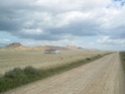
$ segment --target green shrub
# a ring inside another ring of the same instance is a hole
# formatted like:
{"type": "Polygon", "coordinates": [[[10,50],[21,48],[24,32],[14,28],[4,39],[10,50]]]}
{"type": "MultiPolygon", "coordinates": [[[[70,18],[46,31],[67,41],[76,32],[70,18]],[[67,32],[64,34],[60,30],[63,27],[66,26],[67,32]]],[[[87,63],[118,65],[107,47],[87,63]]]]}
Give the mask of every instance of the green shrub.
{"type": "Polygon", "coordinates": [[[24,69],[24,73],[27,75],[31,75],[36,76],[40,74],[39,70],[32,67],[33,66],[29,66],[24,69]]]}
{"type": "Polygon", "coordinates": [[[100,53],[99,55],[98,53],[98,57],[101,57],[100,53]]]}
{"type": "Polygon", "coordinates": [[[21,79],[26,77],[26,76],[21,68],[16,68],[14,69],[9,71],[4,74],[4,78],[13,79],[17,79],[17,78],[21,79]]]}
{"type": "Polygon", "coordinates": [[[90,58],[86,58],[87,62],[88,61],[92,60],[90,58]]]}
{"type": "Polygon", "coordinates": [[[14,82],[14,86],[18,84],[19,85],[24,84],[28,82],[28,78],[27,75],[25,75],[24,71],[20,68],[16,68],[14,69],[9,71],[4,74],[4,78],[6,82],[7,83],[11,83],[11,85],[13,81],[14,82]]]}

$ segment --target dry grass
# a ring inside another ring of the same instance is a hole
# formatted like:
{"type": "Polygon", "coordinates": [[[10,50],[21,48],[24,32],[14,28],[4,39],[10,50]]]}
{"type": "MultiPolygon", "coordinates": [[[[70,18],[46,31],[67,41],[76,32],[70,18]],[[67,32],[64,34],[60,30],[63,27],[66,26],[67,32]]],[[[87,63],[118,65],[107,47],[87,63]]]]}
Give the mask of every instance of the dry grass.
{"type": "Polygon", "coordinates": [[[0,74],[2,74],[9,70],[10,70],[16,67],[19,67],[23,68],[27,66],[32,66],[36,68],[45,69],[55,67],[66,64],[67,63],[68,63],[79,60],[90,57],[96,56],[98,54],[103,54],[106,52],[88,51],[63,51],[59,54],[43,54],[43,52],[41,51],[0,51],[0,74]]]}

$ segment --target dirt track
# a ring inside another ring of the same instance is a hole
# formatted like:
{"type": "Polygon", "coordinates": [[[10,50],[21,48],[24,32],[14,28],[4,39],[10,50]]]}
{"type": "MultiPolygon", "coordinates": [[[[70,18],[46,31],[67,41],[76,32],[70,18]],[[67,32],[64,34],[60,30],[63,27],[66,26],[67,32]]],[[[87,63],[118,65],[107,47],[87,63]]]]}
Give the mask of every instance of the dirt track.
{"type": "Polygon", "coordinates": [[[51,77],[44,80],[29,84],[18,88],[5,93],[6,94],[125,94],[125,79],[124,75],[118,54],[113,54],[104,57],[94,62],[86,64],[86,65],[78,67],[67,72],[51,77]]]}

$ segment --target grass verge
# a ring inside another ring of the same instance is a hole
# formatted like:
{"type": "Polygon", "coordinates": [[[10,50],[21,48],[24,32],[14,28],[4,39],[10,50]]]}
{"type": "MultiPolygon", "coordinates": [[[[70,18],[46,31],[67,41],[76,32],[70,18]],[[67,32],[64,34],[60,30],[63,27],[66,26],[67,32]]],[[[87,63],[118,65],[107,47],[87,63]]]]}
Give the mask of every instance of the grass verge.
{"type": "Polygon", "coordinates": [[[120,52],[121,61],[123,66],[124,71],[125,73],[125,52],[120,52]]]}
{"type": "Polygon", "coordinates": [[[106,54],[104,55],[98,55],[91,58],[87,58],[82,60],[75,61],[68,64],[67,64],[53,68],[47,69],[45,70],[33,68],[34,67],[29,66],[23,69],[20,68],[16,68],[7,72],[1,77],[0,78],[0,93],[4,92],[11,89],[21,86],[25,84],[27,84],[31,82],[38,81],[36,80],[41,80],[54,75],[61,73],[65,71],[67,71],[74,68],[85,64],[100,58],[106,55],[108,54],[106,54]]]}

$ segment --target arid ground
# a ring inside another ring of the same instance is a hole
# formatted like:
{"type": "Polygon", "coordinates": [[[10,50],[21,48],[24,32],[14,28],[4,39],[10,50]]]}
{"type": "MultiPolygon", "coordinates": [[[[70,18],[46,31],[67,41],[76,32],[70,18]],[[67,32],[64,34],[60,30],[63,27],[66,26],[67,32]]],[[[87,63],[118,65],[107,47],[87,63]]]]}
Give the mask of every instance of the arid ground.
{"type": "Polygon", "coordinates": [[[36,82],[11,90],[3,94],[125,94],[125,78],[118,52],[114,54],[108,55],[100,59],[82,66],[75,68],[71,70],[52,77],[48,78],[44,80],[40,80],[36,82]]]}
{"type": "Polygon", "coordinates": [[[79,50],[73,51],[75,50],[70,50],[62,51],[58,54],[43,54],[45,53],[41,50],[37,51],[0,51],[0,74],[4,74],[5,72],[10,70],[16,67],[20,67],[23,68],[27,66],[32,66],[36,68],[47,69],[47,68],[51,68],[63,65],[63,64],[67,64],[78,60],[84,59],[88,57],[90,57],[90,58],[94,56],[97,56],[99,54],[103,54],[106,52],[100,51],[93,51],[79,50]]]}

